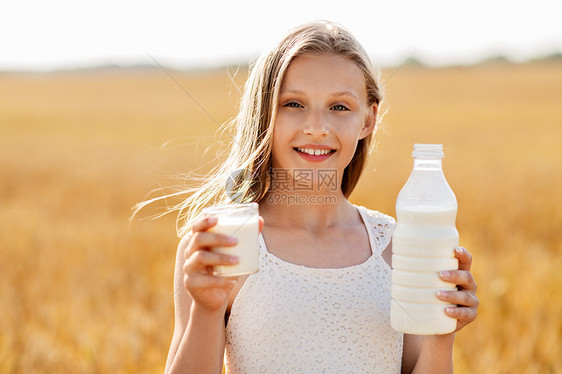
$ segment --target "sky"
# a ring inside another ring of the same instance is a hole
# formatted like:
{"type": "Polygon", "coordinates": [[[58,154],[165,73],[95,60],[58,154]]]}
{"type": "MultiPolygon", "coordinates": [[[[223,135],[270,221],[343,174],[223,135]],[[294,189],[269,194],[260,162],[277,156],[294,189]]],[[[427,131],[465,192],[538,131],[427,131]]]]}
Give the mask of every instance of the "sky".
{"type": "Polygon", "coordinates": [[[415,1],[329,0],[317,1],[295,0],[278,1],[252,0],[228,1],[151,1],[107,0],[87,1],[71,0],[30,1],[26,0],[6,1],[0,5],[0,70],[52,70],[113,64],[122,65],[153,65],[157,63],[178,69],[215,67],[230,64],[247,64],[263,50],[275,44],[291,28],[312,20],[326,19],[340,23],[354,34],[378,66],[398,65],[411,56],[425,63],[438,66],[452,64],[471,64],[489,56],[503,55],[514,61],[521,61],[538,56],[562,52],[562,0],[508,1],[498,0],[450,1],[438,0],[415,1]]]}

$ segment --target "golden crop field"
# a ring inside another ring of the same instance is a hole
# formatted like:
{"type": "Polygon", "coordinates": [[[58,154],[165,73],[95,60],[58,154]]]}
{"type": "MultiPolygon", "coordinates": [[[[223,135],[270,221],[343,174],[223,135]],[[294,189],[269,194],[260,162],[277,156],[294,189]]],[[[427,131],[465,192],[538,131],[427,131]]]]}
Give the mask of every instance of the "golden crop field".
{"type": "MultiPolygon", "coordinates": [[[[0,79],[0,373],[162,373],[173,329],[172,279],[177,240],[173,215],[157,220],[143,219],[160,211],[161,205],[146,209],[129,227],[131,208],[152,190],[181,183],[177,176],[193,169],[209,170],[207,163],[222,149],[215,135],[218,125],[233,116],[245,72],[230,80],[231,71],[199,72],[171,72],[173,79],[162,70],[104,70],[42,74],[2,73],[0,79]]],[[[444,170],[460,204],[457,222],[462,244],[474,255],[473,269],[481,303],[476,321],[456,335],[454,364],[457,373],[562,373],[562,63],[550,62],[516,65],[497,64],[433,69],[409,66],[397,72],[384,70],[386,116],[367,170],[352,197],[352,202],[393,215],[396,196],[410,173],[412,144],[416,142],[444,143],[444,170]]]]}

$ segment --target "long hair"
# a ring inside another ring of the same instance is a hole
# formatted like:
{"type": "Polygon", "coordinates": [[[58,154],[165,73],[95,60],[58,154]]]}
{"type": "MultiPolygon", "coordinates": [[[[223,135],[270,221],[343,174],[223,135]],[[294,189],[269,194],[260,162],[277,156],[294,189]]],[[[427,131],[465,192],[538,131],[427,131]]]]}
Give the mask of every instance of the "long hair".
{"type": "MultiPolygon", "coordinates": [[[[233,189],[235,192],[236,202],[259,202],[269,189],[273,132],[279,93],[286,72],[292,60],[297,56],[310,55],[334,54],[347,58],[356,64],[363,74],[367,95],[367,105],[380,104],[382,96],[373,67],[365,51],[349,31],[334,23],[326,21],[317,21],[297,27],[287,34],[277,46],[261,54],[251,68],[240,104],[238,115],[224,126],[224,131],[233,136],[228,158],[220,165],[214,168],[204,182],[198,187],[180,192],[173,195],[190,194],[184,201],[169,210],[178,210],[177,227],[179,237],[188,233],[192,221],[200,214],[202,209],[208,205],[230,203],[233,189]],[[230,182],[228,195],[225,187],[230,182]]],[[[353,158],[344,171],[341,188],[345,197],[349,197],[357,183],[366,163],[372,141],[372,133],[359,141],[353,158]]],[[[156,200],[164,199],[172,195],[168,195],[139,204],[136,211],[156,200]]]]}

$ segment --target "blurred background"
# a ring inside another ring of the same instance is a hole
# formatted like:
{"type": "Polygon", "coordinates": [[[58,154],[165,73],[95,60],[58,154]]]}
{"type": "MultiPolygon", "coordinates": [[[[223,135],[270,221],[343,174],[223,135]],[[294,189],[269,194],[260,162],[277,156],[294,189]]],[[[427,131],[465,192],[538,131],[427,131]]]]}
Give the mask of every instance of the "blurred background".
{"type": "Polygon", "coordinates": [[[474,254],[473,270],[481,303],[477,320],[457,335],[455,343],[455,370],[460,373],[558,373],[562,365],[562,95],[562,1],[460,3],[437,1],[350,2],[323,1],[315,4],[293,1],[267,6],[257,1],[184,3],[179,1],[137,2],[24,1],[0,5],[0,301],[0,372],[162,373],[173,330],[173,271],[177,242],[173,214],[153,221],[150,217],[163,211],[164,204],[154,204],[129,223],[134,204],[165,192],[156,190],[185,184],[184,173],[208,171],[228,141],[217,134],[218,127],[234,115],[249,63],[292,27],[318,18],[340,22],[354,33],[379,68],[385,92],[384,108],[387,112],[376,135],[377,143],[361,182],[350,199],[355,203],[393,215],[396,196],[410,174],[412,143],[444,143],[444,172],[460,203],[457,222],[462,244],[474,254]]]}

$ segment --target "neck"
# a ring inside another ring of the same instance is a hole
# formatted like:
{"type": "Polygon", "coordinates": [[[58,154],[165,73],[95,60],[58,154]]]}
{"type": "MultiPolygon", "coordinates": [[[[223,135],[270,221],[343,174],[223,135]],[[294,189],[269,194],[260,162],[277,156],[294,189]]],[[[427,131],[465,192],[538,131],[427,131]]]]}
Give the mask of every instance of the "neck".
{"type": "Polygon", "coordinates": [[[344,222],[348,222],[353,218],[355,213],[352,205],[345,197],[339,188],[337,191],[331,191],[328,193],[303,193],[294,191],[281,193],[273,191],[269,191],[259,203],[260,215],[264,217],[265,224],[290,229],[301,229],[309,231],[322,231],[328,228],[340,225],[344,222]]]}

